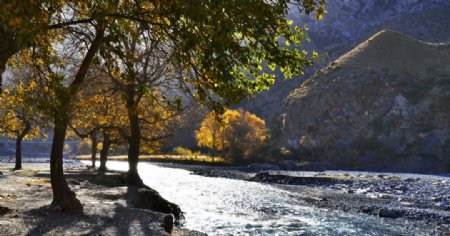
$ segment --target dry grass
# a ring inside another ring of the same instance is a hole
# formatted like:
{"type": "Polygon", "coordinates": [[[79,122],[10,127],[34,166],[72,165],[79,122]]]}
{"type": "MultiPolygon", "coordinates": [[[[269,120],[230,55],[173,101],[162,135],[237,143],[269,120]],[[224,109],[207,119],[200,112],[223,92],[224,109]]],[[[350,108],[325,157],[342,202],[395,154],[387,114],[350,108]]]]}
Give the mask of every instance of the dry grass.
{"type": "Polygon", "coordinates": [[[34,176],[38,171],[39,170],[35,168],[33,169],[23,168],[25,169],[19,170],[12,172],[12,175],[22,177],[27,177],[34,176]]]}
{"type": "Polygon", "coordinates": [[[17,183],[33,185],[50,185],[50,179],[29,179],[25,180],[18,180],[17,183]]]}
{"type": "MultiPolygon", "coordinates": [[[[212,157],[205,155],[195,155],[191,156],[183,155],[140,155],[139,159],[142,161],[159,161],[157,160],[166,161],[189,161],[198,162],[211,163],[213,162],[212,157]]],[[[128,156],[126,155],[118,155],[116,156],[110,156],[109,155],[108,160],[127,160],[128,156]]],[[[80,155],[76,157],[75,158],[75,159],[82,160],[91,160],[91,156],[89,155],[80,155]]],[[[214,159],[214,163],[228,163],[227,161],[220,157],[215,157],[214,159]]],[[[99,158],[99,156],[96,157],[99,158]]]]}

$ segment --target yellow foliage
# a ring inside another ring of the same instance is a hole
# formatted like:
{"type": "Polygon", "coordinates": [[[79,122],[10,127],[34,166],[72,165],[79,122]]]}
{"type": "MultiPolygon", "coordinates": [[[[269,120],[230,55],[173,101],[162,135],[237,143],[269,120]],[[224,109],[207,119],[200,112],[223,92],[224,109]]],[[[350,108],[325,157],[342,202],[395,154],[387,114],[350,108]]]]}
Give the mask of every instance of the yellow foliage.
{"type": "Polygon", "coordinates": [[[40,128],[35,124],[38,119],[39,121],[39,115],[36,110],[37,110],[33,101],[33,95],[36,85],[33,81],[27,84],[20,82],[12,87],[4,89],[0,96],[0,133],[11,138],[17,138],[22,132],[27,131],[27,133],[21,138],[28,139],[38,138],[41,134],[40,128]],[[26,126],[30,126],[30,130],[27,130],[26,126]]]}
{"type": "Polygon", "coordinates": [[[267,138],[267,131],[264,121],[255,115],[243,110],[232,110],[228,109],[221,115],[217,115],[216,113],[212,112],[207,115],[203,121],[200,128],[196,132],[196,138],[200,147],[204,147],[212,149],[215,151],[226,151],[234,153],[239,152],[238,155],[243,156],[248,156],[255,149],[264,143],[267,138]]]}

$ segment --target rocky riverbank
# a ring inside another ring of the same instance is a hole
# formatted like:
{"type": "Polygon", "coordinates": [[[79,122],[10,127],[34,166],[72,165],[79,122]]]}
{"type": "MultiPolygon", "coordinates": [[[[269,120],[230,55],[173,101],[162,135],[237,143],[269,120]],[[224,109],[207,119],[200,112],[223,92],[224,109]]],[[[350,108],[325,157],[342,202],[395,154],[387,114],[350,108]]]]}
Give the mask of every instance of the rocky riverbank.
{"type": "Polygon", "coordinates": [[[363,172],[354,172],[334,171],[326,172],[274,171],[261,171],[249,170],[243,167],[231,168],[233,167],[216,168],[196,166],[171,165],[175,167],[191,170],[193,174],[212,177],[228,178],[265,183],[294,192],[301,193],[303,200],[319,208],[372,215],[388,220],[393,219],[409,221],[413,227],[425,228],[433,235],[450,235],[450,177],[446,176],[363,172]]]}
{"type": "MultiPolygon", "coordinates": [[[[119,178],[101,178],[83,168],[81,163],[76,162],[66,165],[73,167],[66,170],[66,177],[71,189],[75,191],[78,197],[84,206],[84,214],[65,214],[48,210],[48,206],[51,202],[52,192],[48,176],[48,168],[45,162],[38,163],[24,163],[25,169],[20,171],[12,171],[12,164],[0,164],[0,235],[169,235],[168,230],[173,235],[205,235],[201,233],[179,228],[173,228],[173,218],[163,213],[131,207],[129,201],[130,189],[124,186],[118,188],[116,183],[119,178]]],[[[108,175],[120,176],[114,173],[108,175]]]]}

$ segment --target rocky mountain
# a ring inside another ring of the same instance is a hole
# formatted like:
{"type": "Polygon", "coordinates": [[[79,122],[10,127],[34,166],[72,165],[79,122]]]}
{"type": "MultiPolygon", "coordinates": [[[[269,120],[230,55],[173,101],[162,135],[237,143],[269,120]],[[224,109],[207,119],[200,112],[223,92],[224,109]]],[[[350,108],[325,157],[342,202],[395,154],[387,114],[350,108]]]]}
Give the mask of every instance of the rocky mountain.
{"type": "Polygon", "coordinates": [[[310,50],[315,50],[321,52],[327,52],[329,56],[325,63],[311,69],[301,78],[279,81],[271,90],[260,95],[254,99],[243,101],[242,106],[246,109],[264,118],[269,125],[273,125],[273,121],[281,112],[283,101],[291,91],[300,86],[304,79],[312,75],[320,68],[353,48],[362,41],[382,29],[391,29],[405,33],[419,39],[430,42],[450,42],[450,5],[450,1],[446,0],[342,0],[338,1],[328,1],[326,7],[328,11],[321,22],[312,17],[308,17],[291,10],[288,18],[294,20],[295,24],[301,26],[305,25],[309,28],[308,32],[311,42],[305,46],[310,50]]]}
{"type": "Polygon", "coordinates": [[[295,150],[300,159],[331,162],[342,166],[356,167],[377,166],[381,169],[390,169],[408,171],[450,171],[450,44],[428,43],[392,30],[382,30],[349,52],[340,57],[321,70],[313,77],[307,80],[286,99],[283,118],[280,124],[280,144],[295,150]]]}

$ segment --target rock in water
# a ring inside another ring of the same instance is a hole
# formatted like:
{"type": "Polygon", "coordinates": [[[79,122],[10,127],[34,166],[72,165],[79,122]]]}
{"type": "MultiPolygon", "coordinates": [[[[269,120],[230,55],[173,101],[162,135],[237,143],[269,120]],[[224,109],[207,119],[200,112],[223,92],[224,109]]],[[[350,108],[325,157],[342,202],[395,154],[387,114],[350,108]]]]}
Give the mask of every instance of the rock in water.
{"type": "Polygon", "coordinates": [[[402,216],[402,212],[395,210],[391,209],[387,209],[383,208],[381,209],[379,209],[378,214],[379,217],[386,218],[394,218],[392,219],[398,218],[402,216]]]}
{"type": "Polygon", "coordinates": [[[431,171],[445,172],[450,171],[450,86],[450,69],[447,64],[450,59],[450,44],[438,44],[426,43],[394,31],[383,30],[333,62],[329,66],[318,72],[316,76],[307,80],[286,99],[281,130],[281,144],[297,151],[303,160],[329,162],[352,167],[374,167],[397,169],[401,171],[431,171]]]}

